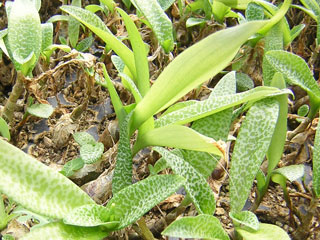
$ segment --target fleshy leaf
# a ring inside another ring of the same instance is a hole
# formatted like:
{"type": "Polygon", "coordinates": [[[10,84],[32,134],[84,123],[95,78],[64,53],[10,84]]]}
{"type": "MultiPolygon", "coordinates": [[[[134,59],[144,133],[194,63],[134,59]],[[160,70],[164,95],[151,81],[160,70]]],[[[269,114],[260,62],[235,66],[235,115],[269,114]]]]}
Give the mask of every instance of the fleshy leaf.
{"type": "Polygon", "coordinates": [[[168,197],[176,191],[181,185],[185,183],[185,179],[180,176],[174,175],[159,175],[155,176],[149,177],[125,188],[115,194],[113,198],[107,204],[106,208],[110,208],[114,204],[114,211],[116,215],[120,222],[118,229],[121,229],[133,223],[139,219],[143,215],[153,207],[160,202],[168,197]]]}
{"type": "Polygon", "coordinates": [[[218,240],[216,239],[223,240],[229,240],[228,234],[224,230],[221,225],[220,221],[216,217],[209,215],[199,215],[194,217],[184,217],[175,221],[168,226],[162,233],[162,235],[181,238],[196,238],[207,239],[218,240]]]}
{"type": "Polygon", "coordinates": [[[200,134],[192,129],[185,126],[175,125],[172,124],[164,127],[153,129],[147,132],[139,137],[133,151],[135,153],[147,146],[163,146],[184,149],[207,152],[222,156],[224,155],[224,150],[220,148],[220,145],[213,139],[200,134]]]}
{"type": "Polygon", "coordinates": [[[184,177],[187,180],[185,184],[185,188],[200,214],[212,214],[215,210],[215,201],[213,193],[205,178],[198,172],[187,162],[183,159],[174,154],[171,153],[163,148],[158,147],[154,147],[154,150],[160,153],[167,163],[172,169],[174,173],[184,177]]]}
{"type": "Polygon", "coordinates": [[[75,171],[80,170],[84,165],[84,161],[80,158],[76,158],[72,160],[67,162],[63,167],[63,169],[59,172],[61,173],[67,177],[69,177],[73,175],[75,171]]]}
{"type": "Polygon", "coordinates": [[[104,147],[103,143],[99,142],[98,142],[94,144],[86,144],[81,146],[80,149],[80,155],[84,162],[84,163],[89,164],[91,164],[97,162],[101,157],[104,151],[104,147]]]}
{"type": "Polygon", "coordinates": [[[41,24],[42,36],[42,40],[41,51],[43,51],[53,43],[53,24],[51,23],[43,23],[45,24],[41,24]]]}
{"type": "Polygon", "coordinates": [[[59,173],[49,168],[38,161],[12,145],[0,139],[0,192],[6,194],[9,198],[34,212],[48,217],[61,219],[65,217],[77,207],[86,204],[90,204],[94,202],[90,197],[71,181],[59,173]]]}
{"type": "Polygon", "coordinates": [[[30,67],[24,74],[27,75],[32,70],[36,63],[40,55],[42,38],[40,18],[35,6],[27,1],[14,1],[11,8],[10,13],[8,17],[8,45],[7,47],[10,54],[11,51],[11,57],[13,60],[16,70],[22,70],[21,64],[16,61],[13,57],[13,52],[15,57],[21,59],[25,59],[29,57],[32,52],[35,56],[35,61],[30,67]]]}
{"type": "Polygon", "coordinates": [[[155,114],[171,105],[194,88],[198,86],[224,69],[230,62],[236,54],[241,45],[252,35],[267,22],[261,21],[254,21],[245,24],[219,31],[207,37],[181,53],[165,68],[141,102],[136,107],[134,111],[133,129],[137,128],[148,119],[155,114]],[[226,42],[230,43],[226,49],[225,45],[226,42]]]}
{"type": "Polygon", "coordinates": [[[115,194],[122,189],[132,184],[132,170],[133,165],[132,160],[132,153],[130,143],[129,127],[131,121],[132,113],[131,113],[126,116],[126,117],[120,126],[120,136],[118,148],[118,152],[117,156],[116,165],[112,181],[112,190],[113,194],[115,194]]]}
{"type": "Polygon", "coordinates": [[[245,120],[242,125],[239,133],[236,142],[232,156],[230,175],[230,188],[231,208],[232,212],[237,212],[241,211],[249,194],[255,177],[269,147],[272,136],[274,131],[278,116],[279,108],[278,102],[273,99],[263,99],[252,106],[248,112],[245,120]]]}
{"type": "MultiPolygon", "coordinates": [[[[71,46],[74,48],[76,47],[79,37],[80,26],[80,22],[76,19],[72,17],[70,17],[68,23],[68,35],[71,46]]],[[[72,1],[71,5],[77,7],[81,8],[81,0],[72,0],[72,1]]]]}
{"type": "Polygon", "coordinates": [[[192,105],[173,112],[166,115],[162,117],[155,121],[155,127],[159,127],[174,123],[177,124],[184,124],[210,115],[221,111],[234,106],[250,101],[257,101],[268,96],[285,94],[292,93],[287,90],[280,90],[276,88],[266,87],[257,87],[253,89],[242,93],[234,94],[223,96],[216,97],[213,99],[204,100],[192,105]]]}
{"type": "Polygon", "coordinates": [[[27,108],[27,112],[32,115],[35,116],[42,118],[49,118],[53,112],[54,111],[53,107],[49,104],[33,104],[27,108]]]}
{"type": "Polygon", "coordinates": [[[251,89],[254,88],[254,83],[252,79],[246,74],[239,72],[240,73],[236,73],[237,87],[237,91],[240,92],[246,91],[251,89]]]}
{"type": "Polygon", "coordinates": [[[0,132],[3,137],[8,139],[9,142],[11,138],[8,124],[7,123],[1,116],[0,118],[0,132]]]}
{"type": "Polygon", "coordinates": [[[160,5],[157,0],[131,0],[131,1],[135,6],[146,18],[150,24],[161,46],[162,46],[166,53],[167,53],[173,50],[173,42],[174,44],[173,35],[173,29],[171,20],[168,17],[160,5]]]}
{"type": "Polygon", "coordinates": [[[111,49],[115,51],[117,55],[121,57],[121,58],[129,68],[131,73],[136,77],[136,72],[133,53],[130,49],[114,36],[99,17],[91,12],[87,10],[80,8],[72,6],[65,5],[60,7],[60,9],[68,13],[73,17],[86,26],[105,42],[111,49]]]}
{"type": "Polygon", "coordinates": [[[272,172],[272,174],[279,174],[286,178],[287,180],[291,181],[291,182],[296,180],[304,176],[304,165],[290,165],[292,166],[287,166],[280,168],[277,169],[272,172]]]}
{"type": "Polygon", "coordinates": [[[88,227],[103,226],[104,228],[112,230],[116,228],[119,222],[117,221],[110,221],[110,211],[105,207],[100,205],[94,204],[87,204],[89,205],[84,205],[77,208],[72,212],[65,218],[63,219],[64,223],[70,225],[88,227]]]}
{"type": "Polygon", "coordinates": [[[279,227],[275,225],[269,224],[260,223],[258,231],[248,231],[244,229],[240,228],[236,228],[236,230],[244,239],[249,240],[258,240],[256,239],[265,240],[272,240],[277,239],[286,240],[290,240],[290,238],[286,232],[282,229],[279,227]]]}
{"type": "Polygon", "coordinates": [[[175,1],[176,0],[157,0],[163,10],[166,11],[175,1]]]}
{"type": "Polygon", "coordinates": [[[236,227],[240,226],[242,228],[246,228],[253,231],[257,231],[259,228],[259,221],[257,217],[253,212],[247,211],[240,211],[242,212],[232,213],[231,211],[230,216],[231,217],[235,226],[236,227]]]}
{"type": "Polygon", "coordinates": [[[78,227],[66,225],[60,222],[53,222],[38,228],[33,229],[30,233],[19,239],[24,240],[41,240],[45,239],[64,240],[68,239],[69,240],[100,240],[107,236],[109,232],[103,232],[100,228],[96,227],[92,228],[82,227],[78,227]]]}
{"type": "Polygon", "coordinates": [[[319,197],[320,195],[320,124],[318,124],[314,142],[313,161],[313,189],[317,197],[319,197]]]}
{"type": "Polygon", "coordinates": [[[290,83],[297,85],[306,91],[310,97],[311,105],[310,117],[313,117],[316,113],[318,109],[320,102],[320,89],[316,81],[312,75],[310,70],[306,62],[300,57],[294,54],[284,51],[277,50],[273,50],[266,53],[266,58],[273,67],[278,71],[282,73],[285,77],[289,79],[290,83]]]}
{"type": "Polygon", "coordinates": [[[77,132],[73,134],[74,140],[81,146],[89,144],[95,144],[96,142],[93,136],[90,134],[86,132],[77,132]]]}

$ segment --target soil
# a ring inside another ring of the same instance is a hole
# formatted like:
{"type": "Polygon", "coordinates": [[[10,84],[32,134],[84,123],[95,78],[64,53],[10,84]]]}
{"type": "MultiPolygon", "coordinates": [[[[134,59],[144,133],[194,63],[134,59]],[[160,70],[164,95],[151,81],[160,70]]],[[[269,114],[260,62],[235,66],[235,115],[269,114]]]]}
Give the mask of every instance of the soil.
{"type": "MultiPolygon", "coordinates": [[[[133,102],[133,97],[122,85],[115,69],[110,59],[112,52],[103,52],[103,43],[98,38],[87,53],[93,58],[85,63],[77,60],[78,53],[74,51],[68,54],[58,50],[52,57],[49,66],[44,67],[40,63],[34,71],[34,79],[30,81],[19,101],[11,127],[12,138],[11,143],[30,154],[43,163],[57,170],[61,170],[65,163],[79,156],[79,147],[72,137],[72,132],[87,131],[104,144],[105,150],[102,161],[97,164],[85,167],[70,178],[80,186],[99,204],[105,204],[111,196],[111,171],[115,161],[119,136],[117,122],[107,89],[95,84],[88,97],[88,75],[84,71],[84,64],[91,64],[95,67],[98,61],[104,62],[120,96],[125,106],[133,102]],[[47,120],[30,116],[26,122],[21,122],[26,108],[28,97],[33,97],[36,101],[53,105],[55,109],[53,114],[47,120]],[[88,98],[88,106],[79,113],[74,111],[88,98]]],[[[318,117],[303,131],[287,143],[279,167],[295,164],[305,164],[306,170],[305,182],[299,181],[288,184],[288,190],[294,207],[305,213],[310,205],[312,194],[311,188],[312,182],[312,152],[315,133],[318,117]]],[[[191,29],[185,29],[185,19],[180,18],[174,5],[167,12],[174,23],[179,44],[171,54],[167,55],[159,47],[151,30],[142,24],[141,30],[144,40],[150,47],[149,56],[153,56],[150,62],[151,82],[155,79],[166,65],[176,56],[185,49],[211,33],[223,28],[214,22],[209,22],[203,28],[195,27],[191,29]]],[[[261,222],[276,224],[292,235],[301,223],[297,217],[292,215],[283,197],[283,192],[279,185],[271,184],[266,195],[256,213],[261,222]]],[[[297,25],[303,23],[307,26],[288,49],[304,58],[312,68],[315,78],[319,81],[319,68],[320,60],[315,49],[315,43],[316,23],[309,17],[296,9],[291,9],[287,16],[290,25],[297,25]]],[[[228,171],[218,167],[209,179],[209,183],[216,195],[217,204],[216,215],[230,235],[233,236],[233,225],[229,216],[229,188],[228,171]]],[[[175,194],[152,209],[145,217],[147,224],[158,239],[163,239],[159,234],[164,226],[163,222],[171,211],[177,207],[185,195],[175,194]]],[[[11,91],[16,75],[12,64],[9,59],[4,56],[0,61],[0,105],[3,106],[11,91]]],[[[149,173],[148,164],[153,164],[158,156],[149,149],[145,149],[134,158],[135,180],[137,181],[147,177],[149,173]]],[[[297,108],[308,101],[306,92],[294,86],[295,100],[291,100],[289,110],[288,127],[291,132],[299,125],[297,114],[297,108]]],[[[251,60],[245,71],[254,81],[256,86],[261,85],[261,57],[258,53],[255,59],[251,60]]],[[[43,1],[40,12],[42,23],[52,16],[60,13],[59,8],[61,1],[43,1]]],[[[34,223],[30,220],[23,224],[13,220],[2,233],[10,233],[17,237],[22,236],[34,223]]],[[[202,86],[199,92],[192,91],[183,100],[200,99],[205,98],[220,78],[219,75],[202,86]]],[[[103,20],[118,36],[126,36],[124,24],[113,16],[109,16],[103,20]]],[[[114,234],[106,239],[140,239],[135,226],[114,234]]],[[[309,230],[310,234],[307,239],[312,240],[320,239],[319,220],[319,209],[318,207],[309,230]]],[[[0,29],[5,28],[7,23],[3,5],[0,9],[0,29]]],[[[189,206],[183,211],[182,216],[196,215],[196,211],[193,206],[189,206]]],[[[63,27],[55,24],[55,41],[59,44],[58,35],[64,32],[63,27]]],[[[249,209],[255,198],[255,185],[246,206],[249,209]]],[[[236,134],[240,123],[234,122],[232,134],[236,134]]],[[[88,32],[81,32],[81,40],[87,36],[88,32]]],[[[126,9],[120,1],[116,1],[121,8],[126,9]]],[[[86,5],[97,1],[84,1],[86,5]]],[[[227,25],[233,25],[233,21],[229,19],[227,25]]],[[[232,155],[232,147],[229,155],[232,155]]]]}

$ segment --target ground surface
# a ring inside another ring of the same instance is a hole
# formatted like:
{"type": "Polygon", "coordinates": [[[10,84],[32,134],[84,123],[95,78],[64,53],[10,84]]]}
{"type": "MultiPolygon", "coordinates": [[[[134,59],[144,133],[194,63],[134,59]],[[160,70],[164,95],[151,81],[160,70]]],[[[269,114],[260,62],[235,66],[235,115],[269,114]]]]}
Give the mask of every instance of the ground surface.
{"type": "MultiPolygon", "coordinates": [[[[72,132],[88,131],[105,144],[105,151],[102,162],[93,166],[87,167],[71,177],[80,186],[99,203],[105,203],[111,195],[110,188],[110,168],[114,165],[118,138],[116,117],[109,96],[108,91],[100,86],[95,85],[90,94],[88,107],[83,111],[77,119],[72,119],[75,110],[86,98],[87,78],[80,63],[75,60],[76,54],[66,54],[58,51],[53,57],[49,69],[56,69],[48,74],[43,73],[43,69],[39,68],[35,69],[35,76],[37,80],[20,99],[12,127],[12,143],[32,155],[45,164],[60,171],[64,164],[79,155],[79,147],[72,138],[72,132]],[[25,123],[21,124],[28,96],[47,101],[54,106],[55,110],[52,116],[46,120],[30,117],[25,123]],[[62,67],[57,68],[58,64],[67,63],[62,67]]],[[[155,78],[168,63],[171,59],[186,48],[219,28],[212,22],[203,28],[186,29],[183,24],[183,20],[175,13],[175,7],[171,7],[167,12],[173,20],[174,24],[177,28],[177,37],[180,45],[171,56],[159,51],[151,31],[143,25],[142,31],[144,39],[150,46],[149,56],[154,56],[150,62],[151,80],[155,78]]],[[[289,210],[284,200],[281,188],[275,184],[271,184],[267,194],[256,213],[261,222],[276,224],[292,234],[300,221],[290,219],[289,210]]],[[[306,23],[306,28],[290,47],[291,51],[303,57],[313,67],[315,78],[319,80],[319,65],[320,61],[313,49],[315,45],[314,39],[316,28],[313,20],[301,12],[294,9],[289,12],[287,16],[290,24],[306,23]]],[[[312,150],[317,119],[315,119],[312,124],[294,140],[286,143],[286,148],[279,166],[285,166],[293,164],[305,164],[308,170],[305,176],[311,178],[312,150]]],[[[217,195],[217,205],[216,216],[220,219],[225,229],[232,233],[233,227],[229,217],[228,180],[227,171],[217,169],[209,180],[214,191],[217,195]]],[[[155,207],[146,217],[147,223],[154,232],[161,232],[161,220],[182,201],[183,195],[177,194],[155,207]]],[[[4,105],[15,79],[12,63],[5,56],[0,62],[0,105],[4,105]]],[[[311,197],[310,187],[306,188],[301,181],[289,184],[289,192],[295,207],[303,211],[309,206],[311,197]]],[[[137,180],[145,178],[149,173],[147,165],[156,161],[155,155],[146,150],[138,155],[135,160],[135,176],[137,180]]],[[[297,127],[296,114],[298,107],[308,100],[305,92],[297,88],[293,88],[296,98],[291,104],[289,111],[288,126],[291,131],[297,127]]],[[[122,100],[126,105],[133,101],[132,96],[122,87],[117,76],[115,69],[110,60],[111,52],[106,54],[103,58],[120,94],[122,100]]],[[[44,1],[41,13],[42,22],[46,21],[49,17],[59,12],[60,0],[44,1]]],[[[262,59],[258,57],[251,62],[246,71],[255,81],[256,86],[261,85],[261,70],[259,66],[262,59]]],[[[33,223],[29,221],[24,225],[13,220],[3,232],[11,233],[16,236],[21,236],[33,223]]],[[[103,20],[120,35],[126,35],[123,23],[119,20],[114,20],[112,16],[103,20]]],[[[318,211],[310,230],[309,240],[320,239],[318,211]]],[[[98,39],[88,52],[99,59],[103,50],[103,45],[98,39]]],[[[209,92],[208,87],[213,87],[219,79],[218,76],[202,87],[198,99],[206,96],[209,92]]],[[[134,230],[130,228],[127,232],[117,233],[114,238],[123,239],[126,235],[133,239],[138,237],[134,230]]],[[[0,7],[0,30],[6,26],[6,19],[4,7],[0,7]]],[[[195,209],[191,206],[184,211],[183,215],[196,215],[195,209]]],[[[232,133],[236,134],[239,126],[235,121],[232,133]]],[[[192,99],[197,95],[192,92],[184,99],[192,99]]],[[[255,198],[254,187],[248,205],[255,198]]],[[[62,30],[56,29],[56,34],[60,34],[62,30]]]]}

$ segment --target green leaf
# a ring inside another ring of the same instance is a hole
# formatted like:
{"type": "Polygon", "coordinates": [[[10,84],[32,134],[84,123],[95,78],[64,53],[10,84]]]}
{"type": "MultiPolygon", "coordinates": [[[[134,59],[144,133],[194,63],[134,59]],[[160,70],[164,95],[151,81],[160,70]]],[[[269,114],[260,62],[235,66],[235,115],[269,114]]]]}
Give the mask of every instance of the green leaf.
{"type": "Polygon", "coordinates": [[[42,39],[41,52],[42,52],[48,47],[51,45],[52,45],[53,39],[53,24],[51,23],[43,23],[45,24],[41,24],[42,35],[42,39]]]}
{"type": "Polygon", "coordinates": [[[192,150],[213,153],[219,156],[223,156],[224,153],[220,150],[217,142],[213,139],[200,134],[194,130],[190,128],[184,126],[176,125],[169,125],[164,127],[153,129],[138,137],[138,139],[134,147],[133,153],[136,153],[140,150],[147,146],[164,146],[192,150]]]}
{"type": "Polygon", "coordinates": [[[303,117],[307,115],[309,111],[309,106],[307,104],[303,104],[305,105],[300,106],[297,112],[298,115],[303,117]]]}
{"type": "Polygon", "coordinates": [[[290,33],[291,37],[291,42],[300,34],[305,27],[305,24],[300,24],[295,26],[291,29],[290,33]]]}
{"type": "MultiPolygon", "coordinates": [[[[266,53],[271,50],[282,50],[283,48],[283,33],[281,29],[281,24],[279,23],[272,27],[271,29],[267,34],[265,38],[265,43],[264,52],[266,53]]],[[[266,54],[264,54],[263,59],[263,67],[262,65],[263,73],[263,82],[265,86],[270,86],[271,82],[276,71],[270,64],[267,60],[266,58],[266,54]]]]}
{"type": "Polygon", "coordinates": [[[250,3],[249,3],[247,7],[245,12],[246,18],[248,21],[259,20],[263,20],[264,18],[264,11],[263,7],[256,3],[252,2],[250,3]]]}
{"type": "MultiPolygon", "coordinates": [[[[192,125],[192,129],[193,129],[199,133],[217,140],[227,141],[228,134],[230,129],[232,114],[232,108],[230,108],[225,110],[195,121],[192,125]]],[[[184,150],[183,153],[184,159],[187,161],[206,178],[210,175],[216,166],[218,162],[220,157],[210,154],[202,152],[188,151],[184,150]]],[[[230,94],[234,94],[236,91],[236,81],[235,72],[230,72],[221,79],[215,87],[208,98],[214,101],[216,97],[230,94]]]]}
{"type": "Polygon", "coordinates": [[[131,44],[134,55],[136,69],[137,75],[137,86],[142,96],[144,96],[148,91],[150,87],[149,78],[149,65],[147,57],[147,53],[145,45],[135,24],[131,19],[126,12],[119,8],[117,8],[118,13],[119,12],[122,17],[124,21],[129,35],[129,39],[131,44]]]}
{"type": "Polygon", "coordinates": [[[65,217],[77,207],[81,206],[81,205],[93,203],[93,201],[90,197],[71,181],[59,173],[49,168],[17,148],[6,142],[0,139],[0,192],[6,194],[9,198],[34,212],[48,217],[61,219],[65,217]]]}
{"type": "Polygon", "coordinates": [[[73,137],[76,142],[82,147],[83,145],[92,144],[92,145],[96,143],[96,142],[93,136],[90,134],[86,132],[77,132],[73,134],[73,137]]]}
{"type": "Polygon", "coordinates": [[[68,177],[72,176],[75,172],[76,171],[82,169],[84,165],[84,160],[83,162],[82,158],[76,158],[72,160],[67,162],[63,167],[63,169],[59,172],[67,177],[68,177]]]}
{"type": "Polygon", "coordinates": [[[319,198],[320,194],[320,124],[318,124],[317,128],[314,142],[313,161],[313,189],[317,197],[319,198]]]}
{"type": "Polygon", "coordinates": [[[114,9],[116,5],[116,3],[112,0],[100,0],[100,4],[101,3],[106,6],[111,13],[114,13],[114,9]]]}
{"type": "Polygon", "coordinates": [[[101,157],[104,151],[104,147],[103,143],[99,142],[98,142],[94,144],[86,144],[81,146],[80,149],[80,156],[84,162],[84,163],[89,164],[91,164],[97,162],[101,157]]]}
{"type": "Polygon", "coordinates": [[[175,1],[176,0],[157,0],[163,10],[166,11],[175,1]]]}
{"type": "Polygon", "coordinates": [[[272,240],[277,239],[286,240],[290,240],[290,238],[286,232],[278,226],[270,224],[260,223],[259,230],[257,231],[248,231],[244,229],[238,228],[236,228],[236,231],[246,240],[258,240],[256,239],[263,240],[272,240]]]}
{"type": "Polygon", "coordinates": [[[204,100],[190,106],[186,107],[174,112],[168,114],[160,118],[155,121],[155,127],[160,127],[168,125],[173,123],[178,124],[183,124],[194,121],[221,111],[240,104],[250,101],[257,101],[264,98],[268,96],[286,94],[291,92],[287,90],[280,90],[276,88],[268,87],[257,87],[253,89],[242,93],[220,96],[213,99],[204,100]]]}
{"type": "Polygon", "coordinates": [[[240,73],[236,73],[237,87],[237,91],[240,92],[246,91],[254,88],[254,83],[252,79],[246,74],[239,72],[240,73]]]}
{"type": "Polygon", "coordinates": [[[190,47],[175,58],[163,71],[147,94],[134,110],[134,129],[138,128],[145,121],[158,112],[166,108],[197,86],[217,74],[227,66],[236,54],[241,45],[252,35],[266,23],[262,21],[260,22],[251,22],[234,27],[219,31],[211,35],[190,47]],[[225,45],[226,42],[230,43],[226,49],[225,45]]]}
{"type": "Polygon", "coordinates": [[[220,221],[216,217],[209,215],[199,215],[195,217],[184,217],[176,220],[167,227],[162,233],[162,235],[181,238],[196,238],[207,239],[218,240],[216,239],[223,240],[229,240],[228,234],[224,230],[221,225],[220,221]]]}
{"type": "Polygon", "coordinates": [[[120,125],[120,135],[118,149],[116,164],[112,181],[112,190],[113,194],[115,194],[124,188],[132,184],[132,158],[132,154],[130,142],[129,127],[131,123],[132,119],[132,113],[129,113],[120,125]]]}
{"type": "Polygon", "coordinates": [[[232,157],[232,164],[230,172],[230,190],[231,206],[232,212],[237,212],[241,211],[249,194],[255,177],[269,147],[270,143],[275,127],[278,118],[279,106],[277,101],[273,99],[263,99],[252,106],[248,112],[245,120],[242,125],[236,141],[232,157]]]}
{"type": "Polygon", "coordinates": [[[280,168],[277,169],[272,172],[272,174],[279,174],[286,178],[287,180],[291,181],[291,182],[296,180],[304,176],[304,165],[290,165],[292,166],[287,166],[280,168]]]}
{"type": "Polygon", "coordinates": [[[157,0],[131,0],[131,1],[134,5],[146,18],[150,24],[160,44],[163,48],[166,53],[168,53],[173,50],[173,46],[174,42],[173,37],[173,29],[171,20],[168,17],[160,5],[157,0]]]}
{"type": "Polygon", "coordinates": [[[40,55],[42,38],[40,18],[37,10],[34,5],[29,3],[26,1],[13,1],[10,13],[8,17],[8,43],[7,47],[10,54],[11,51],[11,57],[13,60],[15,67],[17,71],[22,70],[22,65],[16,61],[16,58],[21,59],[27,59],[31,54],[35,54],[35,62],[31,65],[26,73],[26,76],[33,69],[40,55]]]}
{"type": "MultiPolygon", "coordinates": [[[[268,174],[270,174],[272,170],[276,167],[280,160],[282,156],[286,139],[287,129],[287,125],[288,103],[288,95],[282,95],[274,97],[279,103],[279,114],[277,122],[272,138],[267,154],[268,164],[268,174]]],[[[277,87],[280,89],[284,89],[286,86],[285,81],[281,73],[275,73],[270,86],[277,87]]]]}
{"type": "Polygon", "coordinates": [[[80,52],[83,52],[89,49],[92,45],[94,41],[94,37],[91,35],[86,38],[85,38],[78,43],[76,47],[76,50],[80,52]]]}
{"type": "Polygon", "coordinates": [[[9,142],[11,138],[8,124],[7,123],[1,116],[0,118],[0,132],[3,137],[8,139],[9,142]]]}
{"type": "Polygon", "coordinates": [[[59,8],[68,13],[73,17],[86,26],[105,42],[112,50],[114,50],[117,55],[123,60],[130,70],[134,77],[136,77],[136,71],[133,53],[130,49],[114,36],[99,17],[87,10],[71,6],[64,5],[59,8]]]}
{"type": "Polygon", "coordinates": [[[30,233],[19,239],[24,240],[40,240],[47,239],[64,240],[68,239],[69,240],[101,240],[108,235],[108,232],[103,232],[99,227],[92,228],[82,227],[78,227],[66,225],[60,222],[53,222],[38,228],[33,229],[30,233]]]}
{"type": "Polygon", "coordinates": [[[253,212],[247,211],[240,211],[242,212],[232,213],[231,211],[230,215],[231,219],[232,219],[235,226],[235,227],[239,227],[254,231],[257,231],[259,228],[259,221],[257,217],[253,212]]]}
{"type": "Polygon", "coordinates": [[[122,81],[123,85],[127,87],[128,89],[132,94],[133,95],[136,102],[140,102],[142,98],[142,96],[140,92],[134,82],[129,76],[124,73],[119,73],[119,75],[122,79],[122,81]]]}
{"type": "Polygon", "coordinates": [[[33,4],[34,2],[34,5],[37,11],[39,11],[41,7],[41,0],[30,0],[33,4]]]}
{"type": "Polygon", "coordinates": [[[185,188],[195,206],[197,210],[200,214],[213,214],[215,210],[215,201],[213,193],[205,178],[198,172],[187,162],[183,159],[172,153],[171,153],[163,148],[158,147],[154,147],[154,150],[160,153],[167,163],[172,169],[174,173],[179,175],[185,178],[186,180],[185,184],[185,188]]]}
{"type": "Polygon", "coordinates": [[[320,89],[316,81],[313,77],[309,68],[306,62],[300,57],[294,54],[285,51],[276,50],[270,51],[266,53],[266,57],[270,64],[276,69],[289,79],[291,85],[292,84],[297,85],[306,91],[310,97],[311,105],[311,115],[315,114],[317,110],[318,106],[320,102],[320,89]]]}
{"type": "Polygon", "coordinates": [[[111,214],[110,210],[103,206],[95,204],[87,204],[89,205],[84,205],[77,208],[72,212],[65,218],[63,220],[65,224],[77,226],[89,227],[102,226],[106,229],[115,230],[119,222],[117,221],[110,221],[110,214],[111,214]]]}
{"type": "Polygon", "coordinates": [[[35,116],[42,118],[49,118],[53,112],[54,111],[53,107],[49,104],[33,104],[27,108],[27,112],[32,115],[35,116]]]}
{"type": "Polygon", "coordinates": [[[2,236],[2,240],[15,240],[15,239],[12,235],[6,234],[2,236]]]}
{"type": "Polygon", "coordinates": [[[122,0],[122,1],[129,10],[131,6],[131,0],[122,0]]]}
{"type": "Polygon", "coordinates": [[[206,22],[208,20],[201,18],[197,18],[191,17],[189,18],[188,18],[186,22],[186,26],[187,28],[195,26],[200,25],[206,22]]]}
{"type": "MultiPolygon", "coordinates": [[[[68,22],[68,34],[70,43],[73,48],[75,48],[77,44],[79,37],[80,26],[80,22],[74,18],[72,17],[71,16],[68,22]]],[[[81,8],[81,0],[72,0],[72,1],[71,5],[77,7],[81,8]]]]}
{"type": "Polygon", "coordinates": [[[175,192],[181,185],[185,183],[185,179],[179,176],[175,175],[156,175],[158,176],[153,176],[138,182],[123,189],[115,194],[113,198],[107,204],[106,208],[110,208],[110,206],[114,205],[114,212],[116,213],[116,217],[119,218],[120,223],[117,229],[121,229],[127,226],[136,221],[148,211],[157,204],[165,199],[175,192]]]}

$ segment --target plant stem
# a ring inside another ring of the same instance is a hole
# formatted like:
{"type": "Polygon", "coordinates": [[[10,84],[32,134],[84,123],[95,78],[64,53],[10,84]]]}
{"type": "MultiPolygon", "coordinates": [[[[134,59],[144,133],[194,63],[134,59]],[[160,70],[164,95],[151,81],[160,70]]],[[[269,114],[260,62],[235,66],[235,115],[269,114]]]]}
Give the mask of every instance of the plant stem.
{"type": "Polygon", "coordinates": [[[4,107],[4,109],[2,115],[9,123],[12,121],[14,112],[16,107],[16,103],[19,98],[23,92],[24,90],[24,85],[23,81],[25,77],[24,76],[21,71],[18,71],[17,73],[17,77],[16,82],[8,99],[4,107]]]}
{"type": "Polygon", "coordinates": [[[257,197],[252,207],[251,206],[251,211],[253,212],[257,210],[260,204],[263,199],[263,198],[266,193],[269,186],[270,180],[270,175],[267,175],[266,182],[262,190],[261,191],[257,190],[257,197]]]}
{"type": "Polygon", "coordinates": [[[138,227],[139,225],[139,231],[138,229],[135,229],[136,231],[138,230],[139,234],[141,235],[144,240],[155,240],[155,239],[152,233],[147,226],[145,221],[144,217],[142,217],[137,221],[138,227]]]}

